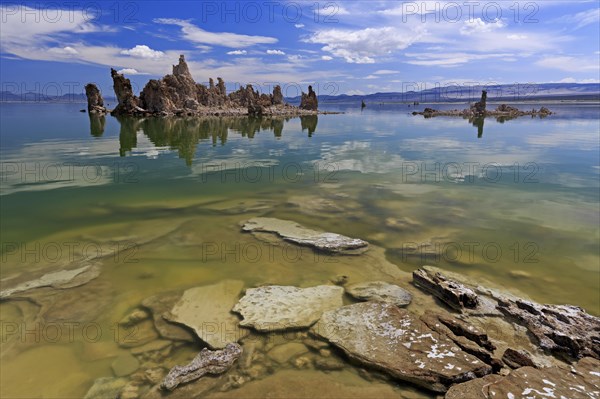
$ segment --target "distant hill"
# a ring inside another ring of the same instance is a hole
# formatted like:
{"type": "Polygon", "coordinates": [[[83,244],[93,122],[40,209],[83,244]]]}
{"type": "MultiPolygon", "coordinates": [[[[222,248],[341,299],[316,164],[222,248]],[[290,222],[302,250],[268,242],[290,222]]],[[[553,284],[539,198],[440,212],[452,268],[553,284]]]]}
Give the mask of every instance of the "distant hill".
{"type": "MultiPolygon", "coordinates": [[[[480,100],[482,90],[488,90],[488,101],[508,101],[512,102],[542,100],[600,100],[600,84],[547,83],[549,84],[474,86],[450,86],[440,87],[419,91],[377,93],[365,95],[318,95],[320,103],[350,103],[363,101],[372,103],[391,102],[471,102],[480,100]]],[[[300,102],[300,96],[285,99],[292,104],[300,102]]]]}
{"type": "MultiPolygon", "coordinates": [[[[363,100],[368,103],[420,102],[424,103],[439,102],[471,102],[479,100],[483,89],[488,90],[488,101],[497,101],[515,102],[524,101],[577,100],[593,100],[600,101],[600,84],[548,83],[544,84],[523,84],[483,86],[452,86],[438,87],[421,91],[395,92],[387,92],[364,95],[318,95],[320,103],[359,103],[363,100]]],[[[7,91],[0,91],[0,102],[28,102],[83,103],[87,102],[85,94],[65,94],[61,96],[48,96],[38,93],[31,92],[18,94],[7,91]]],[[[300,104],[300,96],[284,99],[291,104],[300,104]]],[[[105,103],[116,103],[116,97],[105,97],[105,103]]]]}
{"type": "MultiPolygon", "coordinates": [[[[42,102],[65,103],[87,103],[87,99],[85,94],[68,93],[60,96],[50,96],[34,92],[29,92],[18,94],[8,91],[0,91],[0,102],[42,102]]],[[[104,98],[105,102],[116,102],[116,98],[112,97],[104,98]]]]}

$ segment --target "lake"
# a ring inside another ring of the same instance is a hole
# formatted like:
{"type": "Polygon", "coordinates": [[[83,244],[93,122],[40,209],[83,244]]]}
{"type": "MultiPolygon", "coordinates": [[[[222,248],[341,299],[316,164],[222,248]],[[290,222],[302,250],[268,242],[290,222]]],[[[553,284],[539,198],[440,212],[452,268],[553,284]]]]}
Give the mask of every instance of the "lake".
{"type": "MultiPolygon", "coordinates": [[[[512,288],[541,303],[578,305],[593,315],[600,315],[600,134],[600,104],[547,104],[557,114],[543,119],[527,117],[511,120],[473,123],[461,118],[412,116],[413,107],[402,104],[369,104],[363,111],[355,105],[321,105],[323,109],[346,113],[292,118],[169,118],[139,119],[89,116],[79,112],[83,104],[0,104],[0,206],[2,254],[1,275],[3,281],[98,258],[102,273],[90,283],[67,291],[71,294],[58,296],[48,287],[40,301],[1,301],[2,332],[1,397],[83,397],[96,378],[110,376],[113,359],[129,351],[116,344],[123,339],[117,322],[149,296],[230,279],[242,280],[247,288],[266,283],[303,286],[325,284],[341,273],[359,282],[372,279],[370,265],[354,260],[332,261],[303,249],[271,246],[241,232],[240,223],[259,215],[292,220],[312,228],[360,238],[374,245],[373,262],[389,262],[408,273],[423,265],[431,265],[512,288]],[[46,305],[50,310],[42,323],[34,315],[46,305]]],[[[172,352],[173,365],[186,361],[199,348],[184,344],[172,352]]],[[[393,388],[413,398],[427,395],[403,384],[393,388]]],[[[345,370],[340,380],[355,378],[354,370],[345,370]]],[[[462,108],[447,103],[434,108],[462,108]]]]}

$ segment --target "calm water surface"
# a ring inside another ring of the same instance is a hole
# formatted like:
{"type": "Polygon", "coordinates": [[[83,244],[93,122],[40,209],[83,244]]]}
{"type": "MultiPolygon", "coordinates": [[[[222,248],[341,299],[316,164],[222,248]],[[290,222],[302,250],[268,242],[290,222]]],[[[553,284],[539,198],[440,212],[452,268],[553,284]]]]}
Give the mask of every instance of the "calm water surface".
{"type": "MultiPolygon", "coordinates": [[[[529,118],[475,123],[459,118],[426,119],[410,115],[407,105],[371,105],[362,111],[354,106],[330,106],[346,114],[286,119],[171,118],[141,120],[91,117],[79,111],[81,104],[1,104],[0,109],[2,280],[62,267],[102,253],[102,275],[88,285],[72,290],[74,295],[48,317],[63,333],[55,340],[46,325],[30,325],[37,306],[25,301],[0,302],[2,324],[1,397],[82,397],[96,377],[111,376],[111,358],[94,352],[122,352],[114,342],[116,322],[145,298],[153,294],[216,282],[228,278],[242,279],[248,287],[266,282],[304,286],[327,283],[332,276],[345,273],[344,267],[262,248],[252,236],[240,233],[239,223],[257,215],[295,220],[310,227],[362,238],[381,248],[385,258],[407,273],[426,263],[477,277],[519,290],[538,302],[575,304],[596,315],[600,314],[600,222],[600,107],[596,105],[550,105],[559,114],[545,119],[529,118]],[[33,330],[14,347],[13,327],[33,330]],[[78,323],[71,338],[67,335],[69,323],[78,323]]],[[[370,279],[367,266],[355,272],[359,279],[370,279]]]]}

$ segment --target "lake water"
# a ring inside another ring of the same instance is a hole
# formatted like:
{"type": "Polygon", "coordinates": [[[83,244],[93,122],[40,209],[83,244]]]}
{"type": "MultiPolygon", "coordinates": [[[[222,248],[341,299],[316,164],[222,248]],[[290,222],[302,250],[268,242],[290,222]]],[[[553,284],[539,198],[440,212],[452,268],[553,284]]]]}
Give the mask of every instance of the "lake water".
{"type": "MultiPolygon", "coordinates": [[[[68,298],[49,299],[52,308],[42,324],[34,318],[41,305],[26,301],[0,302],[2,329],[1,397],[82,397],[97,377],[111,376],[111,356],[127,350],[116,346],[117,322],[145,298],[158,293],[213,283],[229,278],[242,279],[247,287],[266,283],[305,286],[325,284],[335,275],[348,274],[356,281],[372,279],[371,265],[352,260],[337,262],[269,246],[240,231],[240,223],[252,217],[265,216],[294,220],[308,227],[361,238],[381,249],[372,261],[388,261],[407,273],[426,263],[516,289],[541,303],[570,303],[600,316],[600,158],[600,105],[554,104],[547,106],[558,114],[544,119],[526,117],[505,121],[486,119],[483,125],[459,118],[411,116],[407,105],[373,104],[362,110],[353,105],[322,106],[343,114],[284,119],[178,118],[141,120],[94,117],[78,112],[83,104],[1,104],[0,115],[2,280],[18,279],[41,270],[54,270],[101,254],[102,274],[89,284],[69,290],[68,298]]],[[[198,350],[184,347],[182,359],[198,350]]],[[[398,386],[399,392],[412,392],[408,387],[398,386]]],[[[462,108],[453,104],[435,108],[462,108]]]]}

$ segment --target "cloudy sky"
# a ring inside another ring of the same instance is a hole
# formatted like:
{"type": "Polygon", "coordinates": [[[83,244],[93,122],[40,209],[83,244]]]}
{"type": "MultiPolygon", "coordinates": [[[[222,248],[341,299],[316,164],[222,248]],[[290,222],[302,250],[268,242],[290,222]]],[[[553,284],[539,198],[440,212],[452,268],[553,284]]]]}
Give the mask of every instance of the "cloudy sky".
{"type": "Polygon", "coordinates": [[[196,81],[205,82],[211,77],[223,77],[231,89],[249,82],[266,92],[275,83],[281,84],[287,96],[297,95],[296,90],[311,84],[322,94],[358,94],[431,88],[436,85],[463,84],[574,82],[583,83],[600,82],[600,10],[597,0],[479,1],[307,1],[266,0],[237,2],[211,1],[59,1],[49,2],[1,2],[0,55],[1,89],[15,92],[44,91],[48,94],[82,92],[84,84],[93,80],[105,91],[111,91],[109,67],[124,71],[139,92],[147,80],[169,73],[179,54],[185,54],[196,81]]]}

